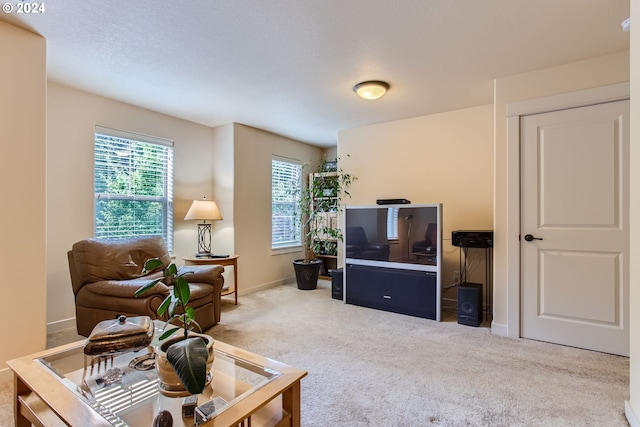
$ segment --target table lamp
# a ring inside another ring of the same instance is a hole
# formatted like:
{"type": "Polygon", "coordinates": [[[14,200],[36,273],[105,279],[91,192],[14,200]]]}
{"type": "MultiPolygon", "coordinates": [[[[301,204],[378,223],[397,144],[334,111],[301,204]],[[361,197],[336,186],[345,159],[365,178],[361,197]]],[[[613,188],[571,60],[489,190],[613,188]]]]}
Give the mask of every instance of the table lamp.
{"type": "Polygon", "coordinates": [[[194,200],[191,205],[184,219],[187,220],[201,220],[202,222],[198,224],[198,253],[194,256],[203,258],[204,257],[211,257],[211,223],[207,223],[206,221],[221,220],[223,219],[215,202],[207,200],[205,196],[202,200],[194,200]]]}

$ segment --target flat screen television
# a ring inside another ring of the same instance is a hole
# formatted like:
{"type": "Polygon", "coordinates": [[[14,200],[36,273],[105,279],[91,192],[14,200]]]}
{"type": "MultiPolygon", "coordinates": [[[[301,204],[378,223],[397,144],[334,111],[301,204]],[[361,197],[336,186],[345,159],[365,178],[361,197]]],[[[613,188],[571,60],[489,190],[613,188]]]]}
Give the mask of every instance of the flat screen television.
{"type": "Polygon", "coordinates": [[[346,206],[344,220],[344,249],[345,263],[383,267],[398,268],[413,270],[439,272],[442,259],[442,204],[401,204],[392,205],[346,206]]]}

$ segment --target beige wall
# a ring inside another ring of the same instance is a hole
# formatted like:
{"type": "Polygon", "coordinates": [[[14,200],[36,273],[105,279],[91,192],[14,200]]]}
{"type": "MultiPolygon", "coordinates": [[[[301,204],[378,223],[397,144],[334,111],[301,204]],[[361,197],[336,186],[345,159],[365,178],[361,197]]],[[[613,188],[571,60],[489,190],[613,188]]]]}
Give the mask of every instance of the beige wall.
{"type": "Polygon", "coordinates": [[[637,117],[640,117],[640,32],[637,23],[640,16],[640,0],[631,0],[631,13],[636,23],[634,30],[630,32],[631,42],[630,62],[631,90],[631,115],[630,192],[630,298],[630,325],[630,398],[626,405],[627,416],[630,422],[636,422],[632,426],[640,426],[640,372],[640,338],[638,334],[640,330],[640,281],[640,121],[637,117]]]}
{"type": "MultiPolygon", "coordinates": [[[[463,228],[494,229],[494,316],[492,330],[500,334],[518,336],[519,332],[516,326],[509,329],[509,314],[513,314],[514,304],[509,300],[508,283],[518,279],[519,272],[509,268],[519,256],[518,240],[519,218],[510,218],[509,210],[518,205],[519,195],[519,153],[507,144],[506,110],[509,103],[629,81],[629,53],[616,54],[495,80],[495,104],[440,114],[346,130],[339,133],[338,155],[341,159],[341,167],[359,178],[352,188],[352,198],[347,204],[374,204],[376,199],[404,197],[415,203],[443,202],[444,224],[443,236],[448,239],[452,230],[463,228]]],[[[457,250],[446,240],[444,248],[443,284],[451,282],[453,269],[457,270],[457,250]]]]}
{"type": "MultiPolygon", "coordinates": [[[[107,127],[165,138],[174,141],[175,174],[174,179],[174,254],[180,263],[183,256],[194,254],[197,248],[196,222],[183,220],[192,200],[204,197],[214,198],[213,166],[214,152],[211,128],[125,104],[50,82],[48,89],[47,112],[48,116],[47,133],[48,140],[47,155],[47,255],[48,259],[47,274],[48,299],[47,304],[47,319],[50,331],[75,325],[75,312],[73,296],[71,290],[66,253],[76,241],[93,236],[93,214],[94,208],[93,185],[93,142],[95,125],[107,127]]],[[[225,220],[216,223],[216,227],[232,223],[232,212],[227,205],[221,204],[220,209],[225,220]]]]}
{"type": "MultiPolygon", "coordinates": [[[[75,309],[70,283],[66,253],[75,241],[93,236],[93,138],[95,125],[155,136],[173,140],[175,148],[174,203],[174,254],[178,264],[182,264],[182,257],[193,254],[197,249],[196,222],[182,220],[193,200],[205,197],[215,200],[224,219],[213,224],[212,250],[217,253],[239,253],[239,280],[241,293],[285,282],[293,276],[292,259],[300,257],[300,253],[272,256],[270,250],[270,182],[272,154],[296,158],[303,162],[320,157],[321,149],[242,125],[231,124],[210,128],[77,90],[52,82],[48,89],[47,210],[47,253],[49,261],[47,272],[48,299],[47,304],[47,320],[50,331],[75,326],[75,309]]],[[[231,269],[226,269],[225,280],[232,284],[231,269]]]]}
{"type": "Polygon", "coordinates": [[[0,52],[3,60],[0,72],[0,156],[3,160],[0,169],[0,191],[3,209],[0,209],[0,222],[3,226],[0,241],[0,257],[6,266],[3,276],[3,302],[0,311],[0,321],[4,326],[0,335],[0,381],[9,380],[11,376],[5,362],[16,357],[44,349],[46,345],[46,268],[47,264],[46,243],[46,179],[45,175],[46,123],[46,43],[43,38],[0,21],[0,52]]]}
{"type": "Polygon", "coordinates": [[[335,147],[329,147],[324,149],[322,154],[325,159],[330,161],[337,158],[337,146],[333,146],[335,147]]]}
{"type": "MultiPolygon", "coordinates": [[[[49,261],[47,275],[49,297],[47,303],[47,320],[50,331],[75,326],[74,302],[70,284],[66,253],[75,241],[93,236],[93,138],[95,125],[155,136],[173,140],[175,145],[174,208],[174,254],[179,265],[183,256],[192,255],[197,249],[196,222],[182,220],[193,200],[204,196],[217,202],[224,220],[213,223],[212,250],[217,253],[239,253],[239,278],[241,293],[287,281],[294,274],[290,261],[301,253],[272,256],[270,252],[270,167],[272,154],[296,158],[305,161],[320,157],[321,149],[246,126],[231,124],[210,128],[77,90],[51,82],[48,91],[47,111],[48,117],[47,183],[48,233],[47,253],[49,261]]],[[[224,279],[232,284],[233,276],[228,268],[224,279]]]]}
{"type": "Polygon", "coordinates": [[[494,332],[515,337],[519,336],[518,317],[519,300],[508,292],[509,285],[519,281],[519,215],[517,211],[519,206],[519,159],[518,146],[509,146],[507,139],[507,105],[511,103],[629,81],[629,52],[621,53],[499,79],[495,80],[495,159],[494,252],[494,296],[495,310],[492,328],[494,332]]]}
{"type": "MultiPolygon", "coordinates": [[[[344,200],[346,205],[374,205],[379,198],[407,198],[413,203],[443,203],[443,251],[444,259],[442,284],[446,285],[453,281],[453,270],[459,270],[459,249],[451,245],[451,231],[459,229],[491,229],[493,217],[493,109],[492,104],[473,108],[350,129],[339,132],[338,153],[341,168],[357,177],[357,181],[351,187],[352,198],[344,200]]],[[[444,298],[456,297],[445,292],[444,298]]],[[[479,274],[484,278],[484,270],[477,270],[479,274]]]]}
{"type": "Polygon", "coordinates": [[[293,280],[294,273],[292,261],[303,257],[302,251],[286,252],[271,250],[271,166],[272,155],[284,157],[306,163],[318,159],[322,154],[322,149],[250,127],[235,123],[234,128],[235,185],[234,198],[235,222],[235,244],[236,252],[241,255],[239,259],[239,272],[240,294],[293,280]]]}
{"type": "MultiPolygon", "coordinates": [[[[234,190],[235,186],[234,179],[234,124],[230,123],[213,129],[213,146],[214,154],[211,165],[213,173],[213,197],[222,214],[224,221],[216,221],[212,228],[212,252],[219,254],[235,254],[235,230],[233,218],[235,214],[234,203],[234,190]]],[[[225,269],[225,283],[232,279],[229,269],[225,269]]]]}

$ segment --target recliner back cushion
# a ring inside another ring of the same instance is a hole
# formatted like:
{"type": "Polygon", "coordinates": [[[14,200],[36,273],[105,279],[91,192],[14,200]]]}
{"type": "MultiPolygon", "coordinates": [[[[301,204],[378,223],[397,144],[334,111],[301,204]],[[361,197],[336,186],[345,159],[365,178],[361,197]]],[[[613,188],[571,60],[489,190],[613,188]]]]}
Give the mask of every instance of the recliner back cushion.
{"type": "Polygon", "coordinates": [[[149,258],[160,258],[165,265],[171,264],[170,256],[162,238],[157,236],[132,239],[120,240],[109,240],[87,239],[75,243],[72,248],[75,263],[80,280],[84,283],[88,283],[106,280],[126,280],[141,277],[144,264],[149,258]]]}
{"type": "Polygon", "coordinates": [[[346,242],[352,245],[365,245],[368,241],[365,231],[364,231],[363,227],[359,226],[353,226],[347,227],[346,234],[346,242]]]}

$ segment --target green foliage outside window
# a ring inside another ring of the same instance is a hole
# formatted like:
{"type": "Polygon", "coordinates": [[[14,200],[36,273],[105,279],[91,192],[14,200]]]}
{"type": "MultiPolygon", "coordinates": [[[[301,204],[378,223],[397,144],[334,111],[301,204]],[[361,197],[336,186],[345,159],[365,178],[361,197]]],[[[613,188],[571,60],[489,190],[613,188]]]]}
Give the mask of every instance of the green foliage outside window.
{"type": "Polygon", "coordinates": [[[146,235],[161,235],[171,248],[172,232],[172,211],[173,147],[100,134],[96,134],[95,145],[95,168],[94,179],[95,201],[95,238],[127,238],[146,235]]]}

